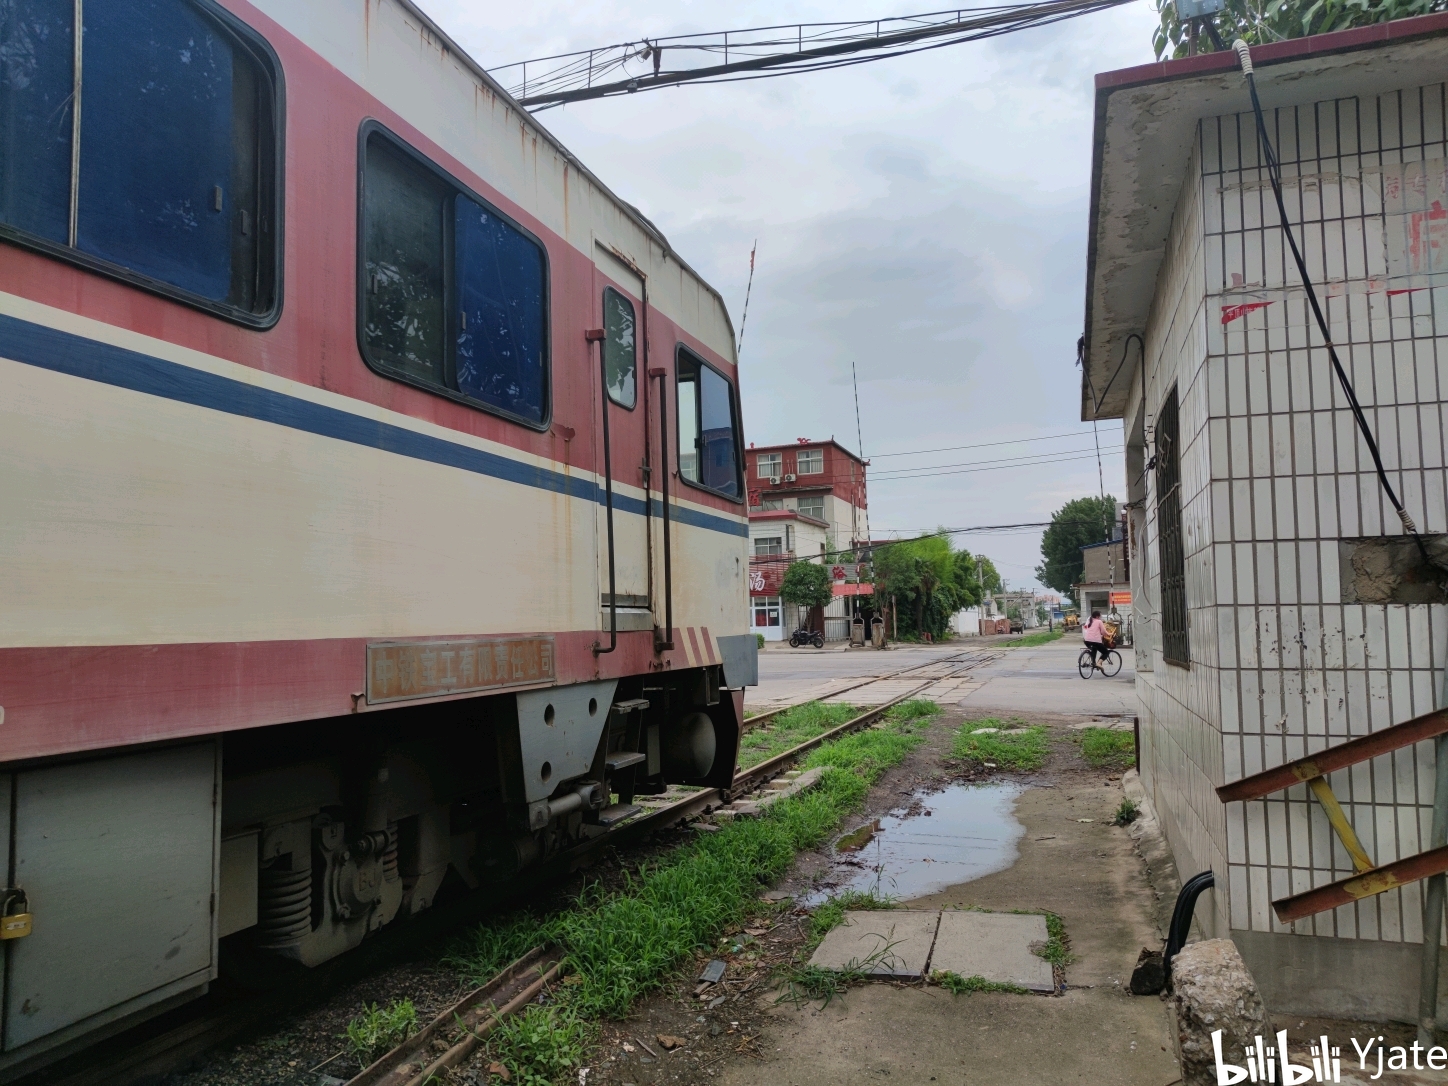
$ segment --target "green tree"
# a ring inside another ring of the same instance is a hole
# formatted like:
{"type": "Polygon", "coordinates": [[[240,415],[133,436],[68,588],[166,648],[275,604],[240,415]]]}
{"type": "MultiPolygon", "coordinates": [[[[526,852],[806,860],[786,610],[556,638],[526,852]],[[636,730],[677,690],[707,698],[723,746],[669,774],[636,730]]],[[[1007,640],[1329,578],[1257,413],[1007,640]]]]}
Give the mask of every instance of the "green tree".
{"type": "Polygon", "coordinates": [[[883,545],[874,550],[875,605],[881,610],[894,606],[897,612],[893,617],[902,638],[928,634],[937,639],[945,637],[952,616],[961,609],[979,603],[986,591],[1001,591],[1001,579],[989,559],[979,561],[967,551],[953,551],[949,534],[943,530],[926,537],[883,545]]]}
{"type": "Polygon", "coordinates": [[[1080,498],[1067,503],[1053,514],[1051,525],[1044,532],[1041,546],[1043,563],[1034,570],[1040,582],[1059,592],[1069,593],[1072,585],[1080,581],[1084,563],[1080,548],[1085,545],[1102,542],[1110,538],[1115,516],[1116,503],[1113,496],[1080,498]]]}
{"type": "Polygon", "coordinates": [[[780,589],[780,596],[785,601],[803,608],[823,607],[831,601],[833,591],[828,568],[821,564],[798,560],[787,567],[780,589]]]}
{"type": "MultiPolygon", "coordinates": [[[[1269,0],[1226,0],[1224,9],[1212,17],[1219,35],[1228,48],[1237,37],[1253,45],[1379,23],[1445,10],[1448,0],[1269,0]]],[[[1177,58],[1189,55],[1189,21],[1179,17],[1175,0],[1156,0],[1161,23],[1152,36],[1156,56],[1177,58]]],[[[1211,51],[1213,47],[1209,34],[1204,30],[1197,37],[1197,51],[1211,51]]]]}

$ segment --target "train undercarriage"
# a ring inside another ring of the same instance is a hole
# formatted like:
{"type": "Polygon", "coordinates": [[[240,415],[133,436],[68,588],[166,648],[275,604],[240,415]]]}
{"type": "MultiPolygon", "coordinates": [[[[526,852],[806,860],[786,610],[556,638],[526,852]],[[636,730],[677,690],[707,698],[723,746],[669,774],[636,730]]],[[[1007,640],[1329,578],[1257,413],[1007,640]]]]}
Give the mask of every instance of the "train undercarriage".
{"type": "Polygon", "coordinates": [[[734,702],[722,685],[722,668],[715,667],[614,680],[232,734],[224,739],[219,936],[241,938],[260,951],[314,966],[356,946],[371,932],[428,908],[446,884],[462,889],[497,884],[623,822],[636,811],[634,796],[662,793],[669,784],[726,785],[733,775],[739,730],[734,702]]]}
{"type": "Polygon", "coordinates": [[[8,860],[14,884],[27,887],[35,934],[3,944],[5,1053],[0,1056],[0,1078],[27,1071],[139,1020],[194,998],[232,968],[249,977],[317,965],[355,948],[372,934],[430,908],[438,899],[500,884],[616,827],[636,811],[635,796],[662,793],[670,784],[728,787],[737,760],[742,698],[727,688],[723,666],[711,666],[374,711],[16,767],[0,774],[2,812],[9,811],[8,860]]]}

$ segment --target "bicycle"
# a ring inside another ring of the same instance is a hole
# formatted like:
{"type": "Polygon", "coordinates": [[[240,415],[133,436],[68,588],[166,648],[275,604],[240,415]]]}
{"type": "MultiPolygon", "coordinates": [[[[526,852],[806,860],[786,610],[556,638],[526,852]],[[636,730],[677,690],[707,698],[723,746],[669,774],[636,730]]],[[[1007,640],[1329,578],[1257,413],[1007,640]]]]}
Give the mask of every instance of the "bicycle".
{"type": "Polygon", "coordinates": [[[1122,659],[1119,653],[1113,648],[1109,648],[1102,657],[1099,669],[1093,666],[1093,655],[1089,647],[1082,650],[1078,662],[1078,671],[1083,679],[1089,679],[1098,671],[1107,678],[1113,677],[1119,673],[1122,665],[1122,659]]]}

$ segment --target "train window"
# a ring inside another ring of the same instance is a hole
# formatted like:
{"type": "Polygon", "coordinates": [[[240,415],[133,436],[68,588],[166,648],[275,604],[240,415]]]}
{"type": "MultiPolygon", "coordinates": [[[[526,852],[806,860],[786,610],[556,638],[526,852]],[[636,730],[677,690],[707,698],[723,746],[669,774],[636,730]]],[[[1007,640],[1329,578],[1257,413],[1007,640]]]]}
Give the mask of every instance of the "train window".
{"type": "Polygon", "coordinates": [[[500,213],[467,193],[452,179],[402,145],[375,124],[364,126],[361,225],[362,271],[359,339],[365,360],[379,372],[541,428],[548,415],[547,364],[547,263],[543,245],[500,213]]]}
{"type": "Polygon", "coordinates": [[[442,384],[444,377],[445,327],[443,208],[447,191],[430,172],[419,168],[380,139],[367,156],[365,249],[366,293],[364,340],[374,359],[383,367],[430,384],[442,384]]]}
{"type": "Polygon", "coordinates": [[[85,6],[81,48],[75,45],[73,0],[8,0],[0,4],[0,235],[254,325],[274,322],[278,299],[276,65],[268,50],[219,8],[192,0],[119,0],[85,6]],[[79,94],[79,121],[72,106],[79,94]]]}
{"type": "Polygon", "coordinates": [[[607,287],[603,295],[605,338],[603,342],[604,371],[609,398],[617,404],[632,410],[636,402],[636,364],[635,311],[631,302],[616,290],[607,287]]]}
{"type": "Polygon", "coordinates": [[[490,209],[460,194],[455,200],[455,244],[461,321],[456,340],[457,387],[465,396],[537,424],[545,415],[545,264],[542,246],[490,209]]]}
{"type": "Polygon", "coordinates": [[[683,480],[736,500],[740,498],[742,487],[734,391],[728,380],[682,345],[677,352],[677,376],[679,471],[683,480]]]}

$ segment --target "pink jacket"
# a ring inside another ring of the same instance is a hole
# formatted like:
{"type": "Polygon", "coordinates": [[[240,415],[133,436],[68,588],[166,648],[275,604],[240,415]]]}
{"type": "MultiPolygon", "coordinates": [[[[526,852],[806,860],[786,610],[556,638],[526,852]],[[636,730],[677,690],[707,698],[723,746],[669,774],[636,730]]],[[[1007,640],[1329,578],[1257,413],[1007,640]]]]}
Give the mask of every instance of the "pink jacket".
{"type": "Polygon", "coordinates": [[[1084,641],[1100,643],[1104,641],[1104,622],[1100,619],[1094,619],[1085,624],[1082,629],[1082,633],[1084,641]]]}

